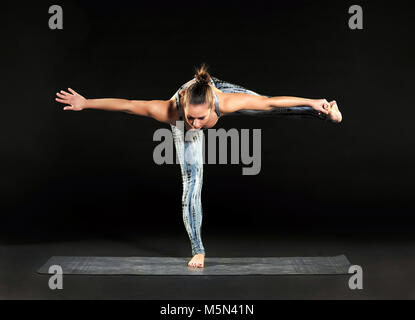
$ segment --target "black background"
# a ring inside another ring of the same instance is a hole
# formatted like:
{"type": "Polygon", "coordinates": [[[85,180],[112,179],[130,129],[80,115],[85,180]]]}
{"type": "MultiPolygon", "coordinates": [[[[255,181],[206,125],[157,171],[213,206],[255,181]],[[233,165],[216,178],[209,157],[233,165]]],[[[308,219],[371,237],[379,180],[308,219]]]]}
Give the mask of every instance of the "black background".
{"type": "Polygon", "coordinates": [[[150,119],[126,114],[100,111],[64,112],[61,104],[54,101],[56,91],[70,87],[88,98],[169,99],[181,85],[192,78],[194,67],[206,61],[213,76],[238,84],[263,94],[336,99],[343,114],[344,121],[338,125],[320,121],[240,116],[222,118],[216,128],[262,128],[262,168],[257,176],[242,176],[242,165],[205,165],[202,199],[203,207],[203,235],[218,229],[230,235],[241,233],[249,237],[255,233],[269,234],[372,233],[410,232],[413,222],[414,136],[412,130],[414,111],[412,86],[414,69],[413,21],[414,15],[407,4],[395,1],[389,6],[378,2],[254,1],[151,2],[135,1],[74,1],[40,2],[28,4],[19,2],[2,4],[1,19],[1,123],[0,236],[6,241],[15,241],[70,238],[76,239],[92,235],[104,238],[147,233],[157,236],[168,232],[185,234],[181,213],[181,178],[179,165],[158,165],[153,162],[153,149],[159,143],[152,140],[155,129],[169,126],[150,119]],[[64,12],[64,30],[48,29],[48,7],[60,3],[64,12]],[[364,30],[350,30],[348,7],[361,3],[364,15],[364,30]]]}

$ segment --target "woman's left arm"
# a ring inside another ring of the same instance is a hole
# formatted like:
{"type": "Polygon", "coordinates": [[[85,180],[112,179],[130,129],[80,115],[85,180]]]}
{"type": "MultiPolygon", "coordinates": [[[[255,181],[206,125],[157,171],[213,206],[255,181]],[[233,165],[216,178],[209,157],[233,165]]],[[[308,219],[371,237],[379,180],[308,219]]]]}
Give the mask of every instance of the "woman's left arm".
{"type": "Polygon", "coordinates": [[[271,110],[274,108],[283,108],[301,106],[309,106],[318,111],[328,115],[330,104],[326,99],[311,99],[288,96],[279,96],[273,97],[259,96],[243,93],[223,93],[223,103],[222,112],[225,114],[234,112],[240,110],[271,110]]]}

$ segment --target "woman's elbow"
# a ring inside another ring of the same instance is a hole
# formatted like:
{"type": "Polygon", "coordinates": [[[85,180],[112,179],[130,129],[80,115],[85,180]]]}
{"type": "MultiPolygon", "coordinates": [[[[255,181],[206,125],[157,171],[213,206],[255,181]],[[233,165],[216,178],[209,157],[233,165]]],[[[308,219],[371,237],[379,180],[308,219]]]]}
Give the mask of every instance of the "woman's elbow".
{"type": "Polygon", "coordinates": [[[273,109],[274,107],[271,98],[267,97],[261,97],[257,106],[257,109],[260,110],[268,111],[273,109]]]}

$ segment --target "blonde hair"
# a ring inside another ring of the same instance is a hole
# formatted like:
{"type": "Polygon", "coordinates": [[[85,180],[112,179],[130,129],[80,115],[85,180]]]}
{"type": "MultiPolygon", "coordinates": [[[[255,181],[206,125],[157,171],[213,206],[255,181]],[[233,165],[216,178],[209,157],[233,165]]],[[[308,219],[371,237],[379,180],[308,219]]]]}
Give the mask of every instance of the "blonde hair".
{"type": "Polygon", "coordinates": [[[195,73],[194,77],[196,81],[188,87],[185,93],[183,98],[184,106],[186,106],[191,103],[192,104],[203,104],[207,103],[211,108],[215,105],[215,100],[212,87],[210,85],[211,77],[208,71],[207,72],[208,67],[204,62],[200,67],[195,69],[195,73]]]}

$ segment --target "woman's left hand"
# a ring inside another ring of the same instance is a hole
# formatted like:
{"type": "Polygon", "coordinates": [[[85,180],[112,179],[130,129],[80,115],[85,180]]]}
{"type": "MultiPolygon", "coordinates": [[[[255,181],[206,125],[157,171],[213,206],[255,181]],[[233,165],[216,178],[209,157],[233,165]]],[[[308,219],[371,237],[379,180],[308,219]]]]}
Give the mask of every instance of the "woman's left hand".
{"type": "Polygon", "coordinates": [[[331,106],[331,102],[330,104],[326,99],[314,99],[310,104],[311,107],[316,110],[325,114],[328,114],[331,106]]]}

